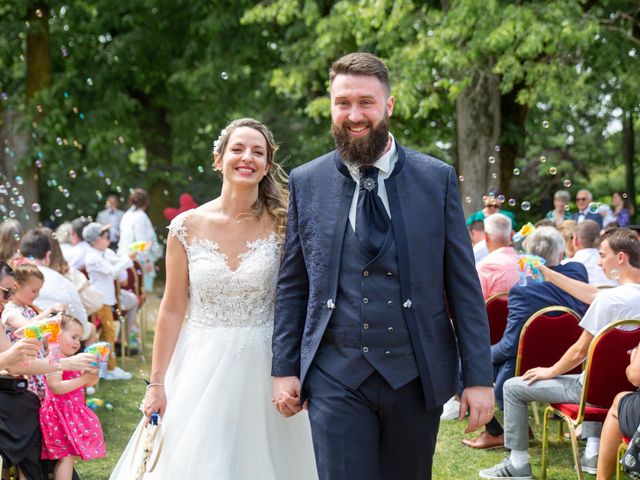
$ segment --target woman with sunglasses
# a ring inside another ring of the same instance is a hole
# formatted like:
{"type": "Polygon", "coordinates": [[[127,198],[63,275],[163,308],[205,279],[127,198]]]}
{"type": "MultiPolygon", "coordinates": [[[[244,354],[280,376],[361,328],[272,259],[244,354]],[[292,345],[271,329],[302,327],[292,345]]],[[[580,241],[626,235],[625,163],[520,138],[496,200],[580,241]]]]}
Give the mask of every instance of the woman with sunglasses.
{"type": "Polygon", "coordinates": [[[487,217],[495,213],[502,213],[511,219],[514,231],[516,228],[515,218],[513,213],[509,211],[503,210],[500,208],[504,197],[494,192],[490,192],[489,195],[482,196],[484,208],[467,217],[466,223],[467,227],[477,221],[482,221],[487,217]]]}
{"type": "MultiPolygon", "coordinates": [[[[22,375],[40,375],[69,370],[83,370],[96,371],[96,367],[92,366],[97,360],[95,355],[83,353],[70,357],[61,358],[59,362],[52,362],[45,358],[36,358],[42,346],[40,341],[33,339],[16,340],[13,344],[3,329],[0,329],[0,368],[8,371],[12,375],[0,375],[0,453],[6,463],[17,466],[20,472],[20,479],[37,480],[46,478],[40,461],[41,445],[41,436],[39,426],[39,415],[40,401],[37,395],[27,390],[27,382],[22,375]]],[[[14,270],[7,264],[0,260],[0,303],[3,308],[15,290],[14,270]]]]}

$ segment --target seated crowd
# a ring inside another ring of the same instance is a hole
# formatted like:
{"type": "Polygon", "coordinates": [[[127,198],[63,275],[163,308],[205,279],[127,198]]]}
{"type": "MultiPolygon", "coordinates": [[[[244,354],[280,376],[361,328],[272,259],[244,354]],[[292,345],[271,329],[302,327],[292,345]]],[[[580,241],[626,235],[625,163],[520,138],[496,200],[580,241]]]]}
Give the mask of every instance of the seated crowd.
{"type": "MultiPolygon", "coordinates": [[[[531,479],[532,475],[528,452],[531,431],[529,427],[529,403],[579,403],[582,390],[582,375],[570,373],[581,366],[586,359],[591,341],[602,328],[618,320],[629,319],[640,320],[640,240],[636,231],[619,226],[630,222],[628,203],[621,193],[614,194],[613,210],[599,212],[589,207],[593,198],[587,190],[580,190],[576,198],[578,213],[571,214],[565,209],[570,198],[568,192],[558,191],[554,198],[554,208],[523,242],[523,250],[544,259],[544,265],[540,266],[543,281],[523,278],[518,269],[518,257],[512,241],[514,226],[512,217],[500,213],[500,200],[494,195],[485,196],[485,208],[469,218],[467,223],[476,255],[476,266],[485,301],[497,293],[508,294],[506,327],[501,339],[491,347],[494,375],[496,404],[504,413],[503,425],[494,417],[478,437],[463,439],[463,444],[471,448],[481,449],[503,447],[511,451],[500,464],[479,471],[480,479],[531,479]],[[545,307],[559,307],[572,310],[580,317],[581,335],[551,367],[531,368],[514,377],[520,335],[524,325],[532,315],[545,307]]],[[[640,393],[624,392],[617,396],[610,410],[603,430],[602,424],[587,422],[582,423],[582,436],[586,444],[580,463],[583,471],[596,474],[598,479],[609,480],[615,472],[617,448],[623,435],[629,438],[640,424],[640,393]]],[[[630,383],[640,385],[640,360],[633,353],[627,373],[630,383]]],[[[453,398],[445,407],[443,418],[453,418],[450,412],[458,406],[453,398]]]]}
{"type": "MultiPolygon", "coordinates": [[[[110,249],[109,226],[78,218],[70,224],[64,224],[58,229],[61,239],[70,240],[63,253],[57,234],[47,227],[33,228],[24,233],[20,224],[12,220],[0,224],[0,235],[5,234],[13,240],[0,246],[0,318],[4,327],[0,332],[0,373],[0,447],[5,465],[16,465],[21,479],[46,479],[53,472],[56,478],[77,478],[73,465],[77,458],[88,459],[104,456],[105,446],[98,419],[85,404],[85,389],[89,392],[98,381],[96,355],[81,352],[84,346],[100,341],[108,342],[111,348],[104,380],[128,380],[133,376],[117,366],[117,356],[126,346],[117,344],[117,328],[121,324],[129,339],[137,335],[136,315],[138,307],[138,296],[124,288],[136,254],[121,256],[110,249]],[[41,340],[22,338],[24,328],[33,322],[53,316],[60,318],[61,329],[56,346],[52,347],[46,337],[41,340]],[[67,428],[68,421],[83,428],[67,428]]],[[[133,342],[127,341],[129,354],[135,353],[133,342]]]]}

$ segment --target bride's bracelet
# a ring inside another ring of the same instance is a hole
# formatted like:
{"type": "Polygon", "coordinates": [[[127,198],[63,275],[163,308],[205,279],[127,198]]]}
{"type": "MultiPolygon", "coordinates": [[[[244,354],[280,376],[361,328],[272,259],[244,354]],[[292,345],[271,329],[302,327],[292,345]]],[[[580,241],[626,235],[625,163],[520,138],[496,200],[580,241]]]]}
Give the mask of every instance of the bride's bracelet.
{"type": "Polygon", "coordinates": [[[164,383],[150,383],[146,386],[146,390],[148,390],[152,387],[157,386],[164,386],[164,383]]]}

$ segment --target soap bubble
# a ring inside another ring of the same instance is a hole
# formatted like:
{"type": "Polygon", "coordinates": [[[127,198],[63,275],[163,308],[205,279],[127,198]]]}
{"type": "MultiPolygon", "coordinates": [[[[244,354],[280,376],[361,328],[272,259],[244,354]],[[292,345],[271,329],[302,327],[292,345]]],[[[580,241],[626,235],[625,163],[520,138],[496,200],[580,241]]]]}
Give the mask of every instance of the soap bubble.
{"type": "Polygon", "coordinates": [[[556,175],[557,173],[557,168],[555,167],[551,167],[549,170],[549,174],[552,175],[556,175]]]}
{"type": "Polygon", "coordinates": [[[494,148],[494,149],[496,152],[500,152],[501,148],[500,145],[496,145],[494,148]]]}
{"type": "Polygon", "coordinates": [[[203,173],[204,171],[204,167],[201,165],[200,164],[197,168],[197,169],[199,173],[203,173]]]}
{"type": "Polygon", "coordinates": [[[543,155],[539,157],[540,163],[542,163],[542,164],[546,163],[547,159],[547,157],[543,155]]]}
{"type": "Polygon", "coordinates": [[[515,176],[519,176],[520,174],[520,169],[518,168],[514,168],[513,171],[513,175],[515,176]]]}
{"type": "Polygon", "coordinates": [[[31,205],[31,209],[35,212],[37,213],[41,211],[41,207],[39,203],[34,203],[31,205]]]}
{"type": "Polygon", "coordinates": [[[471,197],[467,196],[465,199],[466,204],[467,203],[471,203],[471,197]]]}
{"type": "Polygon", "coordinates": [[[571,187],[572,183],[573,182],[569,179],[565,179],[563,182],[564,187],[569,188],[571,187]]]}
{"type": "Polygon", "coordinates": [[[505,197],[504,195],[500,195],[499,194],[498,199],[501,203],[505,201],[505,197]]]}
{"type": "Polygon", "coordinates": [[[495,164],[496,160],[495,156],[489,156],[488,159],[489,164],[495,164]]]}
{"type": "Polygon", "coordinates": [[[549,122],[550,121],[545,120],[542,122],[542,126],[544,129],[548,129],[550,125],[549,122]]]}
{"type": "Polygon", "coordinates": [[[220,73],[220,75],[223,80],[227,80],[229,77],[228,73],[224,71],[220,73]]]}
{"type": "Polygon", "coordinates": [[[464,176],[460,175],[459,177],[459,181],[462,182],[464,182],[464,176]]]}
{"type": "Polygon", "coordinates": [[[58,209],[55,209],[54,212],[55,217],[59,217],[58,218],[62,217],[63,213],[62,210],[58,209]]]}
{"type": "Polygon", "coordinates": [[[24,183],[24,181],[22,177],[20,176],[16,176],[15,179],[16,184],[19,185],[23,185],[24,183]]]}
{"type": "Polygon", "coordinates": [[[512,207],[514,207],[516,204],[517,203],[515,199],[511,198],[508,201],[508,205],[512,207]]]}
{"type": "Polygon", "coordinates": [[[71,179],[75,179],[77,178],[77,174],[75,170],[69,170],[68,174],[71,179]]]}
{"type": "Polygon", "coordinates": [[[492,179],[497,179],[497,173],[493,172],[491,175],[492,179]]]}
{"type": "Polygon", "coordinates": [[[598,213],[598,211],[602,204],[598,202],[591,202],[588,207],[588,211],[593,214],[598,213]]]}
{"type": "Polygon", "coordinates": [[[526,201],[523,201],[521,204],[521,209],[524,211],[529,211],[531,207],[531,206],[530,202],[526,201]]]}

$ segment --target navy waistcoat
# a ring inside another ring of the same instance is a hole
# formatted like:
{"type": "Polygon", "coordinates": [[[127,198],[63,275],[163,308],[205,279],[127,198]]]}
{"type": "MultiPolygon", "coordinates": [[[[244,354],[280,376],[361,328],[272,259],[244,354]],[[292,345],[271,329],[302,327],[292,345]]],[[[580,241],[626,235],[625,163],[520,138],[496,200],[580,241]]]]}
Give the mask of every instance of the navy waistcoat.
{"type": "Polygon", "coordinates": [[[392,228],[388,231],[384,245],[375,258],[370,255],[358,240],[349,223],[347,222],[341,261],[335,309],[321,342],[314,361],[317,365],[342,383],[355,389],[375,370],[396,390],[419,376],[410,337],[403,317],[396,247],[392,228]]]}

